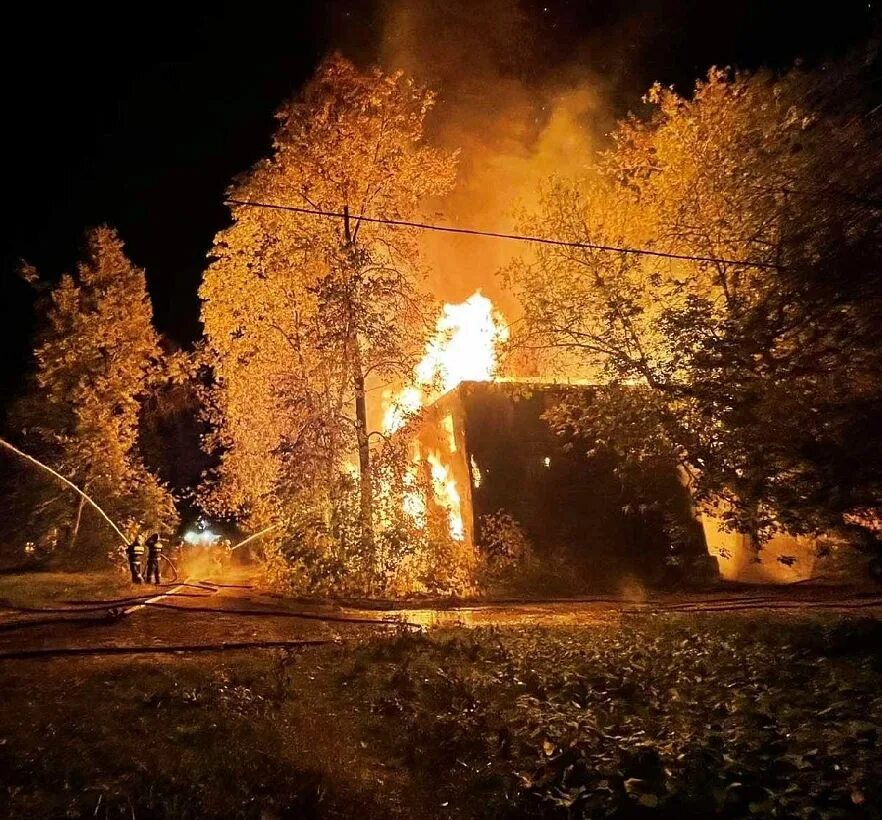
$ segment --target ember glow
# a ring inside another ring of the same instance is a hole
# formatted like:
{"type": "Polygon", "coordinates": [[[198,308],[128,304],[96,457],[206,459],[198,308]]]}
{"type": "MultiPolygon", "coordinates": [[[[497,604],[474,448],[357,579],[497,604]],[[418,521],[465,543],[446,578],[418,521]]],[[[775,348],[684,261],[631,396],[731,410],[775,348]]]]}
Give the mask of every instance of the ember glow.
{"type": "MultiPolygon", "coordinates": [[[[465,381],[492,381],[497,375],[499,346],[509,338],[509,329],[504,317],[479,290],[462,303],[445,304],[435,326],[435,332],[426,345],[424,356],[414,369],[412,382],[394,395],[386,395],[383,427],[388,435],[401,429],[424,408],[465,381]]],[[[446,514],[449,536],[458,542],[465,539],[461,494],[449,462],[449,456],[457,452],[457,440],[453,416],[447,415],[440,422],[443,433],[439,448],[428,453],[426,460],[431,476],[433,503],[446,514]]],[[[403,502],[404,510],[419,527],[426,523],[426,501],[417,487],[416,476],[422,458],[417,454],[408,474],[408,489],[403,502]]]]}
{"type": "Polygon", "coordinates": [[[455,481],[448,466],[444,463],[440,454],[436,452],[430,452],[427,459],[431,468],[432,483],[436,503],[447,511],[448,525],[450,537],[461,542],[465,537],[464,522],[463,524],[461,498],[455,481]]]}
{"type": "Polygon", "coordinates": [[[417,527],[422,528],[426,527],[426,500],[419,487],[418,478],[419,461],[418,459],[405,471],[404,480],[405,491],[402,503],[403,511],[408,515],[417,527]]]}
{"type": "Polygon", "coordinates": [[[424,406],[453,389],[463,381],[490,381],[496,376],[498,361],[498,346],[509,338],[509,329],[504,317],[478,289],[464,302],[457,304],[445,304],[435,327],[435,333],[427,343],[424,356],[415,368],[412,383],[395,395],[386,398],[383,426],[387,434],[397,431],[424,406]]]}
{"type": "Polygon", "coordinates": [[[473,486],[477,489],[480,488],[482,481],[482,474],[473,454],[470,457],[470,468],[473,486]]]}

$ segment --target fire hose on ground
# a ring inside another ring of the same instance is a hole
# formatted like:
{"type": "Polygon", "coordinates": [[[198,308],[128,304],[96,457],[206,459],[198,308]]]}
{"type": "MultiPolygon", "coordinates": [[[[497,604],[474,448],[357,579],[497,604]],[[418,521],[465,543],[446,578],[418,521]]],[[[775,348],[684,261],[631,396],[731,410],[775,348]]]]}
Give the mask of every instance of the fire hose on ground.
{"type": "Polygon", "coordinates": [[[294,649],[317,646],[336,645],[343,642],[338,639],[302,639],[294,640],[230,642],[157,646],[99,647],[69,647],[28,649],[0,652],[0,661],[13,660],[46,659],[58,657],[156,654],[168,654],[218,652],[264,649],[294,649]]]}
{"type": "Polygon", "coordinates": [[[204,614],[244,617],[290,618],[332,623],[346,623],[355,625],[392,626],[419,629],[418,625],[401,619],[387,618],[363,618],[325,613],[317,613],[280,609],[243,609],[195,606],[179,606],[140,597],[129,599],[118,599],[112,602],[90,604],[84,607],[58,608],[30,608],[5,605],[4,609],[25,614],[36,614],[53,613],[74,614],[103,611],[111,615],[105,618],[69,619],[59,618],[17,621],[0,625],[0,631],[43,625],[53,625],[59,623],[76,623],[85,622],[104,623],[115,620],[125,614],[121,608],[132,604],[183,613],[204,614]]]}
{"type": "MultiPolygon", "coordinates": [[[[148,595],[114,599],[90,601],[78,602],[69,606],[56,606],[39,607],[21,606],[9,603],[8,601],[0,602],[0,610],[26,614],[72,614],[97,611],[106,611],[119,607],[123,607],[145,601],[155,597],[155,595],[148,595]]],[[[166,593],[166,597],[205,598],[211,598],[211,594],[204,594],[172,592],[166,593]]]]}
{"type": "Polygon", "coordinates": [[[170,567],[173,573],[172,583],[176,582],[179,576],[176,568],[174,562],[163,553],[159,553],[159,557],[166,561],[166,562],[170,567]]]}

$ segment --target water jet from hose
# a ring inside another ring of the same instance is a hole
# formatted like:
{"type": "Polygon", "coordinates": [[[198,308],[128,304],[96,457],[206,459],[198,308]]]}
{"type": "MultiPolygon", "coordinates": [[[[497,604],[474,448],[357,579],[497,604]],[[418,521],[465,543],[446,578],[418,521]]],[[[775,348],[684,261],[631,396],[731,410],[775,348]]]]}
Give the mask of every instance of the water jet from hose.
{"type": "Polygon", "coordinates": [[[20,450],[0,437],[0,445],[49,473],[56,478],[72,489],[98,512],[101,516],[111,527],[120,538],[124,546],[128,546],[128,541],[117,525],[113,522],[102,508],[87,494],[72,482],[52,468],[44,464],[32,456],[20,450]]]}
{"type": "Polygon", "coordinates": [[[279,524],[276,524],[265,528],[241,541],[231,548],[231,551],[235,550],[245,545],[263,535],[283,525],[279,524]]]}

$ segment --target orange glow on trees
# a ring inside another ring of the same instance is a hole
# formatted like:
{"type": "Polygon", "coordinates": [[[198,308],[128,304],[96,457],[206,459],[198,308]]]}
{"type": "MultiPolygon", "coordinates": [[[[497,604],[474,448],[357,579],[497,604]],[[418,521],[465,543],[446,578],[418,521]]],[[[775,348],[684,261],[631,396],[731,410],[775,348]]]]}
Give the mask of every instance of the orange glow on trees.
{"type": "Polygon", "coordinates": [[[697,499],[725,498],[728,524],[762,541],[780,527],[799,534],[837,527],[848,504],[868,503],[878,482],[877,458],[846,454],[855,439],[843,432],[881,413],[880,362],[878,206],[861,194],[864,180],[880,180],[878,106],[842,90],[864,69],[856,63],[828,73],[791,72],[783,77],[713,72],[687,97],[657,86],[646,97],[654,112],[648,119],[628,118],[614,132],[614,144],[590,179],[554,180],[546,188],[539,206],[521,224],[525,231],[571,239],[671,251],[719,261],[670,260],[544,247],[511,269],[525,309],[521,341],[593,369],[599,381],[642,388],[605,392],[609,400],[559,413],[556,422],[560,430],[615,449],[632,464],[660,457],[677,458],[692,474],[697,499]],[[844,463],[861,463],[862,479],[850,468],[838,478],[831,473],[832,453],[844,463]]]}
{"type": "MultiPolygon", "coordinates": [[[[45,305],[44,324],[34,353],[36,361],[35,387],[14,410],[16,424],[29,429],[31,436],[26,448],[79,486],[105,508],[110,518],[120,522],[137,522],[164,532],[173,530],[178,520],[171,493],[145,466],[138,435],[143,401],[164,376],[166,364],[152,320],[152,310],[143,271],[132,264],[116,231],[103,225],[86,233],[86,252],[74,275],[62,276],[45,305]]],[[[65,493],[40,508],[60,533],[63,546],[74,547],[85,519],[84,500],[65,493]]],[[[92,546],[106,545],[104,529],[95,533],[92,546]]]]}
{"type": "Polygon", "coordinates": [[[366,402],[370,383],[404,377],[421,344],[427,301],[420,291],[421,269],[413,230],[359,221],[360,213],[380,213],[391,219],[408,219],[424,198],[445,193],[453,183],[456,157],[427,145],[423,137],[423,122],[434,102],[433,95],[403,75],[359,70],[338,55],[325,60],[300,98],[280,108],[272,156],[260,162],[230,190],[236,199],[298,204],[348,214],[347,220],[326,220],[287,212],[232,206],[233,226],[218,234],[200,292],[211,363],[217,378],[213,414],[223,455],[215,497],[220,504],[269,524],[291,508],[313,508],[326,527],[334,528],[336,501],[341,490],[341,466],[353,452],[357,455],[360,544],[352,547],[369,563],[374,531],[374,490],[366,402]]]}

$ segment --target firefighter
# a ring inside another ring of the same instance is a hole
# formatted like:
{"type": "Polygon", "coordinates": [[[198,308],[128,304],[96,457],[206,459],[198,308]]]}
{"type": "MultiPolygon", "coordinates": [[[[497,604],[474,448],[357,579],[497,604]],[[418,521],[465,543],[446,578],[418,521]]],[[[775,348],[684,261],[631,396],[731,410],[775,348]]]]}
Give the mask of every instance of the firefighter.
{"type": "Polygon", "coordinates": [[[159,567],[160,557],[162,554],[163,546],[159,538],[158,533],[152,533],[147,540],[148,555],[146,577],[147,583],[160,584],[160,571],[159,567]]]}
{"type": "Polygon", "coordinates": [[[136,535],[126,548],[126,554],[128,561],[131,574],[131,579],[133,584],[140,584],[144,583],[141,570],[141,566],[144,553],[144,546],[141,544],[140,537],[136,535]]]}
{"type": "Polygon", "coordinates": [[[228,570],[230,566],[232,557],[232,546],[229,538],[224,538],[219,541],[219,549],[221,568],[224,572],[228,570]]]}
{"type": "Polygon", "coordinates": [[[176,566],[183,566],[184,561],[186,554],[186,542],[183,538],[179,538],[177,544],[172,551],[172,560],[176,566]]]}

